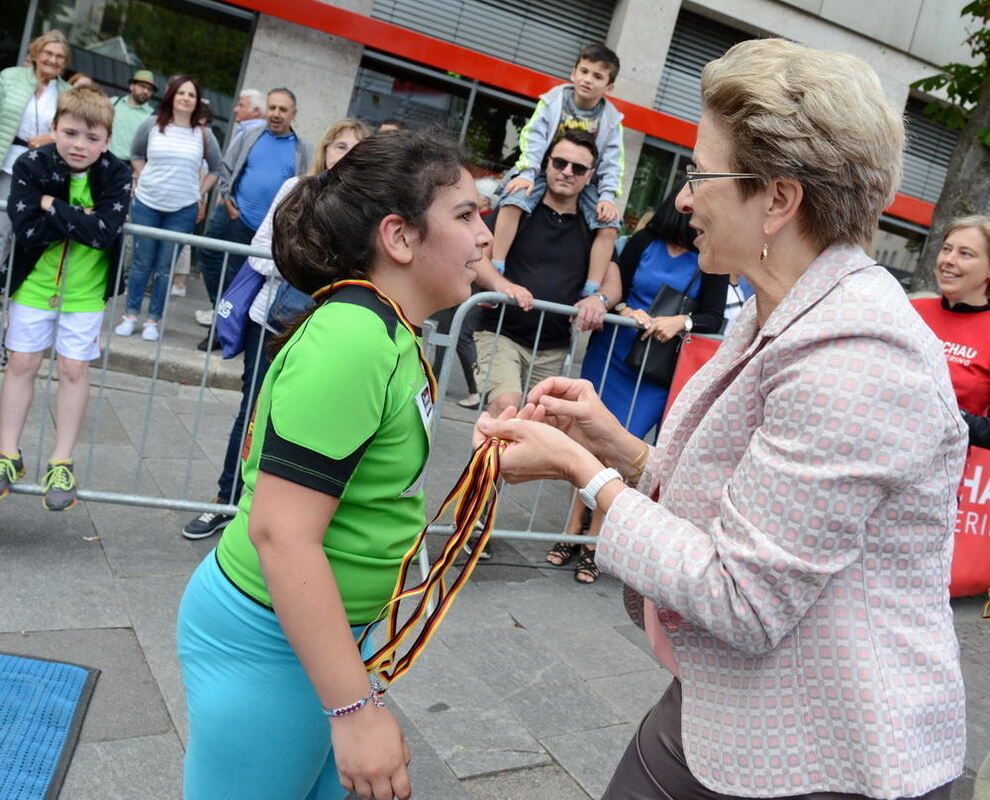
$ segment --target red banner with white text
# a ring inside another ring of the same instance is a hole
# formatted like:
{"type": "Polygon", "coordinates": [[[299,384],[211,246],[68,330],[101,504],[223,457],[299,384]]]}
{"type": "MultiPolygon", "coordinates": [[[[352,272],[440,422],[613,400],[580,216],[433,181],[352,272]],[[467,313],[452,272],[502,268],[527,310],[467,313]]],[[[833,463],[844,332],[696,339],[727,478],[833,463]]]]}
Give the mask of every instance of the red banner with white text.
{"type": "Polygon", "coordinates": [[[959,491],[959,505],[954,532],[955,546],[951,573],[950,596],[954,597],[971,595],[983,592],[990,588],[990,450],[978,447],[970,447],[959,491]]]}

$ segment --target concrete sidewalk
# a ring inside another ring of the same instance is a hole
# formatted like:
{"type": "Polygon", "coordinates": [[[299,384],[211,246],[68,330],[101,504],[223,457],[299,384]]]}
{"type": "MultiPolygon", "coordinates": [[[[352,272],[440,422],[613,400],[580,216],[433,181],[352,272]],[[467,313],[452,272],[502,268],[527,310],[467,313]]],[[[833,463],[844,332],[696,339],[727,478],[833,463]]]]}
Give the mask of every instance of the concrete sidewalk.
{"type": "MultiPolygon", "coordinates": [[[[571,570],[549,568],[542,559],[546,544],[497,541],[493,560],[482,563],[414,670],[391,689],[390,701],[412,744],[415,797],[427,800],[516,800],[570,800],[599,797],[637,722],[670,681],[622,610],[618,583],[605,576],[592,586],[577,586],[571,570]]],[[[42,510],[38,497],[15,494],[0,502],[0,651],[67,660],[103,670],[62,795],[63,800],[168,799],[181,797],[181,766],[186,733],[185,712],[174,638],[175,613],[187,577],[216,542],[184,540],[179,533],[189,514],[90,502],[58,516],[42,510]]],[[[159,380],[150,399],[149,358],[155,346],[134,336],[113,348],[131,354],[123,365],[136,374],[110,372],[98,413],[94,403],[76,456],[79,465],[93,464],[85,485],[164,496],[206,500],[213,494],[229,429],[240,396],[233,391],[159,380]],[[137,458],[141,438],[147,438],[145,458],[137,458]],[[149,407],[152,414],[146,437],[142,426],[149,407]]],[[[970,737],[965,764],[970,777],[990,747],[990,624],[979,620],[982,598],[954,602],[968,692],[970,737]]],[[[428,508],[434,510],[466,462],[472,413],[447,402],[431,469],[428,508]]],[[[568,495],[561,486],[511,488],[502,501],[497,527],[523,529],[530,524],[529,510],[539,494],[534,529],[562,530],[568,495]]],[[[206,330],[192,323],[192,310],[206,305],[194,296],[175,302],[162,353],[177,376],[187,369],[172,350],[202,363],[204,354],[192,349],[206,330]]],[[[39,458],[39,432],[47,415],[42,457],[51,443],[51,405],[43,415],[39,392],[23,442],[30,481],[39,458]]],[[[970,800],[971,779],[962,779],[953,793],[954,800],[970,800]]],[[[465,394],[460,374],[453,375],[451,400],[465,394]]],[[[221,365],[236,386],[240,362],[221,365]]]]}

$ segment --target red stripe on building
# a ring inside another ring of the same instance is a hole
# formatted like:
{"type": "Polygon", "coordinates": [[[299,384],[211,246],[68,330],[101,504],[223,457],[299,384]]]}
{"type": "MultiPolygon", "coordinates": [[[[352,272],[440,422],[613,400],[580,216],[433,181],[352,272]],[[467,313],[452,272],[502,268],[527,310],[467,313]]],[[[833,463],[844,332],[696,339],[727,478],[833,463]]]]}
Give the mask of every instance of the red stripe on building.
{"type": "MultiPolygon", "coordinates": [[[[236,5],[349,40],[413,61],[466,77],[521,95],[535,98],[560,83],[560,79],[401,27],[315,0],[230,0],[236,5]]],[[[687,148],[693,148],[697,129],[696,124],[611,96],[612,101],[624,115],[624,124],[628,127],[687,148]]],[[[925,226],[930,225],[934,210],[933,204],[899,193],[887,211],[892,215],[925,226]]]]}

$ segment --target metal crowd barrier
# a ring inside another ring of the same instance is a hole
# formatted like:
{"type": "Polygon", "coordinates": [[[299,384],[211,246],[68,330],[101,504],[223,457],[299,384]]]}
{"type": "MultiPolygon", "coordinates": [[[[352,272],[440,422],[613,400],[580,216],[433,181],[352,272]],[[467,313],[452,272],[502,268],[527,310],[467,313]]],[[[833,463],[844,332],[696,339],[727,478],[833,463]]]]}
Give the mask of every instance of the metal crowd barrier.
{"type": "MultiPolygon", "coordinates": [[[[460,333],[471,311],[479,305],[498,305],[502,308],[495,331],[496,336],[500,335],[506,305],[516,305],[515,301],[502,293],[485,292],[474,295],[456,310],[448,333],[431,332],[430,341],[433,347],[446,347],[438,380],[439,385],[437,414],[440,420],[456,358],[455,350],[460,333]]],[[[564,486],[561,482],[538,481],[535,491],[535,498],[529,512],[526,529],[514,529],[498,526],[498,517],[492,533],[492,538],[550,542],[560,541],[579,544],[596,544],[598,537],[585,535],[567,535],[557,530],[540,529],[539,523],[546,520],[539,516],[541,501],[547,491],[561,491],[564,486]]],[[[638,322],[615,314],[606,314],[603,331],[597,335],[608,337],[608,348],[600,384],[602,390],[607,385],[613,357],[622,358],[615,353],[616,336],[620,327],[639,328],[638,322]]],[[[532,313],[540,315],[531,365],[539,351],[539,342],[546,314],[574,316],[579,312],[576,307],[538,300],[534,300],[532,313]]],[[[578,334],[571,336],[571,345],[561,374],[571,377],[577,368],[576,349],[578,334]]],[[[636,378],[627,418],[621,421],[628,427],[636,406],[644,379],[642,368],[636,378]]],[[[492,362],[478,368],[478,389],[482,399],[487,396],[492,362]]],[[[454,528],[449,523],[430,526],[429,534],[449,535],[454,528]]],[[[524,380],[522,395],[524,399],[533,384],[531,366],[524,380]]],[[[654,441],[658,430],[658,426],[647,433],[645,440],[654,441]]],[[[465,446],[465,459],[471,449],[469,441],[465,446]]],[[[571,494],[570,503],[577,502],[569,488],[565,490],[571,494]]],[[[497,357],[497,343],[490,361],[497,357]]],[[[511,496],[512,487],[507,488],[511,496]]]]}
{"type": "MultiPolygon", "coordinates": [[[[160,437],[155,413],[164,343],[168,340],[168,315],[175,298],[168,295],[160,324],[161,336],[154,345],[154,358],[145,387],[146,397],[137,430],[127,431],[137,450],[131,486],[100,485],[97,454],[99,433],[108,389],[109,361],[116,336],[112,330],[119,318],[124,296],[117,294],[107,304],[101,340],[103,344],[99,364],[91,374],[90,427],[89,445],[81,444],[76,449],[77,474],[80,482],[79,498],[86,501],[193,512],[236,513],[236,506],[211,504],[204,499],[214,493],[216,471],[209,466],[208,488],[193,480],[194,466],[206,468],[197,457],[199,434],[205,430],[204,415],[212,360],[220,358],[209,345],[203,356],[203,368],[197,386],[183,464],[177,466],[181,476],[179,491],[148,492],[144,477],[147,463],[158,456],[150,456],[147,449],[153,436],[160,437]]],[[[446,347],[438,379],[439,395],[436,410],[436,439],[443,424],[443,410],[454,364],[457,339],[469,313],[480,304],[500,305],[503,310],[495,333],[499,336],[505,306],[515,302],[500,293],[487,292],[474,295],[457,309],[448,332],[441,334],[428,324],[424,326],[424,344],[429,352],[436,347],[446,347]]],[[[224,252],[220,286],[225,281],[230,255],[271,257],[266,250],[195,235],[171,232],[127,223],[124,227],[125,237],[139,236],[224,252]]],[[[497,526],[493,535],[498,538],[545,541],[595,542],[592,536],[569,536],[548,529],[538,513],[550,481],[538,484],[526,528],[519,530],[497,526]]],[[[13,492],[38,495],[44,492],[39,484],[46,434],[51,423],[49,413],[42,413],[36,447],[30,450],[34,469],[33,480],[15,483],[13,492]]],[[[533,314],[539,314],[536,355],[545,314],[577,315],[575,307],[535,300],[533,314]]],[[[608,314],[605,336],[610,336],[608,364],[610,364],[618,327],[637,327],[637,323],[624,317],[608,314]]],[[[54,344],[48,354],[48,364],[41,407],[47,411],[50,407],[55,373],[54,344]]],[[[0,331],[5,330],[11,272],[8,268],[0,293],[0,331]]],[[[572,373],[576,367],[575,350],[577,337],[572,337],[572,344],[565,362],[564,375],[572,373]]],[[[485,398],[491,367],[491,363],[480,368],[479,392],[485,398]]],[[[439,523],[431,527],[430,534],[450,534],[452,526],[439,523]]],[[[170,286],[179,252],[177,247],[171,259],[169,282],[170,286]]],[[[234,412],[223,423],[223,434],[229,432],[234,412]]],[[[215,336],[215,316],[208,335],[210,346],[215,336]]],[[[468,437],[464,442],[465,462],[470,452],[471,443],[468,437]]],[[[433,478],[432,463],[423,478],[428,482],[433,478]]],[[[177,450],[181,453],[183,437],[175,436],[177,450]]],[[[120,276],[126,275],[127,264],[120,263],[120,276]]],[[[527,376],[524,394],[530,388],[531,376],[527,376]]],[[[558,482],[552,491],[563,491],[563,485],[558,482]]],[[[606,365],[603,381],[607,382],[609,369],[606,365]]],[[[259,361],[265,349],[258,348],[259,361]]],[[[115,470],[125,466],[115,461],[115,470]]],[[[0,199],[0,213],[6,204],[0,199]]],[[[639,391],[641,375],[635,391],[639,391]]],[[[239,450],[243,448],[243,432],[239,450]]]]}

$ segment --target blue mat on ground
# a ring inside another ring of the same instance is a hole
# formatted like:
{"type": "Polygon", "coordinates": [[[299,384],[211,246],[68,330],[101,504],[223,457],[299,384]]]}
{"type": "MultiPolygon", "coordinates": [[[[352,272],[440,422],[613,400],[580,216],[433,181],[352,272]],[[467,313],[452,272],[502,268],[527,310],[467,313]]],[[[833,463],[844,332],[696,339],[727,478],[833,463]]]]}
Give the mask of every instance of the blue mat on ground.
{"type": "Polygon", "coordinates": [[[100,670],[67,663],[0,653],[0,800],[54,800],[58,795],[74,751],[89,702],[100,670]]]}

